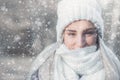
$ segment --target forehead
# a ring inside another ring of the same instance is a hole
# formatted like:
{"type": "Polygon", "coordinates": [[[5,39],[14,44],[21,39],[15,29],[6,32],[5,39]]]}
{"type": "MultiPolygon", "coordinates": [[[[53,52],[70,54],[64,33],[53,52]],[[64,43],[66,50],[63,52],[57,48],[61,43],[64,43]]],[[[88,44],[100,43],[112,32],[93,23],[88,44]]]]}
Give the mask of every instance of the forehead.
{"type": "Polygon", "coordinates": [[[94,24],[92,22],[85,20],[79,20],[81,21],[76,21],[68,25],[65,29],[75,30],[78,31],[78,30],[81,31],[92,28],[95,28],[94,24]]]}

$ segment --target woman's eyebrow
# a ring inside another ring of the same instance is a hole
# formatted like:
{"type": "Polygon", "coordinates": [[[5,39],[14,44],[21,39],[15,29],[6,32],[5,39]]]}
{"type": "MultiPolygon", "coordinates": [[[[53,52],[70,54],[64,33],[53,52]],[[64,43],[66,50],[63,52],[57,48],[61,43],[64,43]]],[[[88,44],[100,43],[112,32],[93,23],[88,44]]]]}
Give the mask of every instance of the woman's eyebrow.
{"type": "Polygon", "coordinates": [[[84,31],[94,30],[97,30],[97,28],[89,28],[84,31]]]}
{"type": "Polygon", "coordinates": [[[76,30],[67,29],[64,31],[75,32],[76,32],[76,30]]]}
{"type": "MultiPolygon", "coordinates": [[[[65,31],[72,32],[76,32],[76,30],[69,29],[65,29],[65,31]]],[[[83,31],[95,30],[97,29],[95,28],[88,28],[83,31]]]]}

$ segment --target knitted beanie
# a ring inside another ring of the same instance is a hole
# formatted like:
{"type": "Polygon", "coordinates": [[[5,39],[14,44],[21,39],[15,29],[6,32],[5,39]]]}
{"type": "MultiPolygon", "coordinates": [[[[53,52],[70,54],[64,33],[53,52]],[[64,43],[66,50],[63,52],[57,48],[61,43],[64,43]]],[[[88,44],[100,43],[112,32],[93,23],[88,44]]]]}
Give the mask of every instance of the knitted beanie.
{"type": "Polygon", "coordinates": [[[103,32],[104,26],[102,16],[101,8],[99,2],[96,0],[61,0],[58,4],[57,13],[58,19],[56,27],[57,35],[57,40],[58,42],[62,42],[63,40],[63,32],[66,26],[67,26],[73,22],[79,20],[87,20],[92,22],[95,26],[96,27],[99,29],[100,36],[104,37],[103,36],[103,32]]]}

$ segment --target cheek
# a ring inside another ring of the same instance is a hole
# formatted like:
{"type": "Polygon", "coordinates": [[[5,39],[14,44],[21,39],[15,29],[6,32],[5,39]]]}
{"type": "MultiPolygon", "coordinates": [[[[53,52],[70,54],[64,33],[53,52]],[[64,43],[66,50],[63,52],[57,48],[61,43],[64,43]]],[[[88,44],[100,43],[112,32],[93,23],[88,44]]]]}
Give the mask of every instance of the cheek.
{"type": "Polygon", "coordinates": [[[92,46],[90,45],[95,45],[97,41],[97,37],[95,36],[96,37],[91,37],[86,39],[86,41],[87,45],[92,46]]]}
{"type": "Polygon", "coordinates": [[[70,49],[74,46],[74,41],[76,40],[71,39],[67,36],[64,36],[64,41],[63,41],[66,46],[70,49]]]}

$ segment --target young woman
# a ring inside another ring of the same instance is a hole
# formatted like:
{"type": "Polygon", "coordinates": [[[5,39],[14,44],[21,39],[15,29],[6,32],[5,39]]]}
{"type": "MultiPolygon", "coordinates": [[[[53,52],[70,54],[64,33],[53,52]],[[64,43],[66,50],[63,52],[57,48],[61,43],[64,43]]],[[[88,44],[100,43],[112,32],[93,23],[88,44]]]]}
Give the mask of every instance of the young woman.
{"type": "Polygon", "coordinates": [[[101,16],[101,9],[99,4],[98,1],[94,0],[63,0],[59,2],[58,7],[58,20],[56,28],[57,30],[57,42],[51,45],[41,52],[33,63],[31,71],[28,77],[28,80],[120,80],[120,63],[119,61],[113,52],[107,47],[105,45],[103,41],[103,33],[104,27],[103,20],[101,16]]]}

